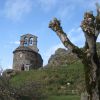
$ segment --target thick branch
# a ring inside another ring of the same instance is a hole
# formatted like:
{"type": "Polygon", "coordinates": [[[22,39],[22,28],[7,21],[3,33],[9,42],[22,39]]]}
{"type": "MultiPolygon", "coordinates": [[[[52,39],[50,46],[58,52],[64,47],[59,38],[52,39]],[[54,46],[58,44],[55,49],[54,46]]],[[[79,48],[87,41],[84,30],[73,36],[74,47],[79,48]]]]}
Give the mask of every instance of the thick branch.
{"type": "Polygon", "coordinates": [[[97,16],[100,16],[100,7],[99,3],[96,3],[97,11],[97,16]]]}
{"type": "Polygon", "coordinates": [[[96,38],[97,38],[100,32],[100,6],[97,2],[96,4],[97,10],[97,16],[95,18],[95,23],[96,29],[94,30],[96,30],[95,34],[96,38]]]}
{"type": "Polygon", "coordinates": [[[79,58],[83,59],[83,56],[84,54],[81,49],[80,49],[71,42],[64,31],[63,30],[60,24],[60,21],[55,18],[54,20],[50,22],[49,27],[50,28],[55,32],[57,33],[55,34],[57,34],[64,45],[65,47],[71,49],[73,53],[75,53],[79,58]]]}
{"type": "Polygon", "coordinates": [[[90,54],[94,55],[92,54],[96,53],[96,41],[99,34],[99,31],[98,31],[100,27],[99,26],[99,22],[98,24],[99,20],[98,22],[99,19],[97,18],[100,18],[100,11],[99,13],[98,8],[100,10],[97,6],[97,9],[98,13],[96,17],[94,16],[92,11],[88,12],[87,11],[84,15],[84,18],[81,24],[81,27],[85,35],[86,40],[85,47],[85,51],[87,54],[87,56],[90,56],[90,54]]]}

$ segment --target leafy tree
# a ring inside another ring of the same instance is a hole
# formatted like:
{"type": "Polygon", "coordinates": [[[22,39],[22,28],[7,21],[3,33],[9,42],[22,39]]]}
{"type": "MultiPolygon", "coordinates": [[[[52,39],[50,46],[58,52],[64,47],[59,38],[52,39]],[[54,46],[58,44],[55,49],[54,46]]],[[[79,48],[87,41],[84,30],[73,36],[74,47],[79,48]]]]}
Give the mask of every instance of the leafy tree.
{"type": "Polygon", "coordinates": [[[84,14],[84,18],[81,24],[81,27],[84,33],[86,41],[85,44],[84,50],[81,49],[73,44],[69,39],[66,34],[63,30],[61,26],[61,25],[60,21],[56,18],[53,19],[55,20],[50,21],[49,25],[49,29],[50,27],[55,33],[56,31],[56,33],[66,48],[67,48],[71,49],[73,53],[74,53],[81,59],[83,64],[84,64],[85,75],[86,85],[87,92],[89,96],[89,100],[100,100],[100,64],[98,54],[97,55],[96,41],[100,32],[100,6],[97,4],[96,3],[97,9],[97,15],[95,16],[94,17],[93,12],[87,12],[84,14]]]}

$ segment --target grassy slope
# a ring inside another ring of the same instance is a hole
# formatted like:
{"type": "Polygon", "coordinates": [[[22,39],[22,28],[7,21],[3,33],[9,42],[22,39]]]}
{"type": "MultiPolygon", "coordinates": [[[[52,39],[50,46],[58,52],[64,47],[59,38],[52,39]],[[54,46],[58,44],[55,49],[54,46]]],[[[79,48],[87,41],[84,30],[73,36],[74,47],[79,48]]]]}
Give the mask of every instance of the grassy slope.
{"type": "MultiPolygon", "coordinates": [[[[68,90],[73,90],[77,89],[81,90],[81,87],[82,89],[84,83],[83,66],[80,62],[74,62],[76,63],[67,66],[65,65],[66,66],[54,67],[50,67],[45,69],[35,70],[24,72],[22,72],[15,76],[10,80],[10,82],[13,86],[18,87],[23,86],[25,83],[35,81],[35,82],[39,82],[45,84],[44,90],[43,91],[49,95],[69,95],[71,92],[68,90]],[[69,86],[67,86],[68,81],[69,82],[72,84],[69,86]],[[63,88],[60,87],[65,87],[63,88]]],[[[50,100],[75,100],[75,99],[78,100],[77,98],[79,98],[78,96],[74,97],[74,95],[72,96],[51,96],[51,97],[47,99],[50,100]]]]}

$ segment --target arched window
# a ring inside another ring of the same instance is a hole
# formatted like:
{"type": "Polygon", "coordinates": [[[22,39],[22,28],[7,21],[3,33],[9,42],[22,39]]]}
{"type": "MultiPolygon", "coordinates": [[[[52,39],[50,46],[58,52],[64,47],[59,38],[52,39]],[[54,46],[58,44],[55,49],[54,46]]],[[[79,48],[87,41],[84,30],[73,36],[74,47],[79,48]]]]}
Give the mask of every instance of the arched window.
{"type": "Polygon", "coordinates": [[[28,38],[25,37],[24,40],[24,46],[28,46],[28,38]]]}
{"type": "Polygon", "coordinates": [[[33,38],[30,38],[29,45],[33,45],[33,38]]]}

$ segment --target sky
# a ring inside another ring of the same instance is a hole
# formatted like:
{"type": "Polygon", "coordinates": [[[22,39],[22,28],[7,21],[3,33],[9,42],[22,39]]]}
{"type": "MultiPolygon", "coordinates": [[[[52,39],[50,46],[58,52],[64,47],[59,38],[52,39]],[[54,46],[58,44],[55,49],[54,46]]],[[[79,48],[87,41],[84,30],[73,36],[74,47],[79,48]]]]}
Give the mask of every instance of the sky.
{"type": "MultiPolygon", "coordinates": [[[[12,68],[13,58],[13,52],[19,45],[20,36],[28,33],[35,35],[38,37],[38,44],[39,52],[41,55],[44,61],[44,65],[46,65],[50,56],[54,53],[57,48],[64,48],[63,44],[61,42],[55,33],[50,29],[48,27],[50,20],[51,20],[56,17],[57,18],[61,21],[61,26],[62,24],[63,29],[67,34],[71,41],[76,45],[80,47],[82,47],[84,44],[85,38],[84,40],[84,35],[80,27],[80,24],[83,18],[84,12],[93,10],[95,15],[96,14],[96,10],[95,3],[100,1],[98,0],[0,0],[0,66],[4,69],[12,68]]],[[[100,36],[98,40],[99,42],[100,40],[100,36]]]]}

